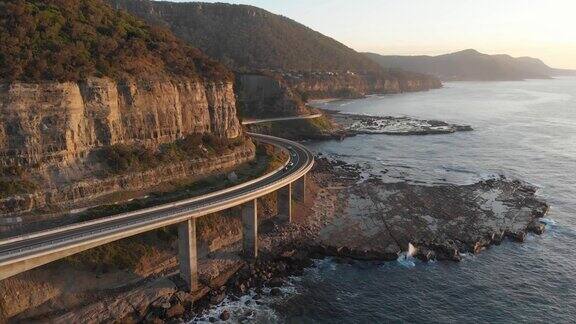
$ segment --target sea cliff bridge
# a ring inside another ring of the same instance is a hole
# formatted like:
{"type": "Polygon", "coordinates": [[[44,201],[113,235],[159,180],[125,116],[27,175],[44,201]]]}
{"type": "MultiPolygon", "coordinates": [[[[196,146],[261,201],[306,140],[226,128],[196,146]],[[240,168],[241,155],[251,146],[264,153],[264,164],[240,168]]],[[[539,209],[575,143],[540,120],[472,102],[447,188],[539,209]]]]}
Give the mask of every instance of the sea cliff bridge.
{"type": "Polygon", "coordinates": [[[288,153],[289,158],[282,167],[261,177],[236,186],[201,196],[163,205],[108,217],[0,240],[0,280],[13,276],[17,274],[89,249],[128,237],[167,226],[178,224],[178,229],[180,274],[187,284],[189,290],[193,291],[198,288],[198,274],[196,224],[198,218],[233,207],[242,206],[243,250],[245,256],[252,259],[258,257],[258,236],[257,199],[272,192],[278,191],[278,215],[291,222],[292,206],[292,194],[298,200],[305,201],[306,174],[313,168],[314,161],[312,153],[301,144],[287,140],[270,136],[257,134],[249,134],[256,141],[273,145],[277,148],[288,153]]]}

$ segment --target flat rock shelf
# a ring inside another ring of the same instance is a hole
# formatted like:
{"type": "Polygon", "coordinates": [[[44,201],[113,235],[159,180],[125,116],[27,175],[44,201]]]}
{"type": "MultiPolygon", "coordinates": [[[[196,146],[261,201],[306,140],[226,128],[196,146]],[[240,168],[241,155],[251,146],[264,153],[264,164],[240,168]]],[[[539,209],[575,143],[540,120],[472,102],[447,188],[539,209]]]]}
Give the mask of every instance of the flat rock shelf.
{"type": "Polygon", "coordinates": [[[425,120],[406,117],[394,117],[390,116],[380,117],[363,115],[349,114],[345,114],[337,112],[329,112],[336,122],[345,127],[347,131],[353,134],[374,134],[397,135],[422,135],[447,134],[464,131],[473,131],[472,127],[468,125],[459,125],[437,120],[425,120]]]}
{"type": "Polygon", "coordinates": [[[342,213],[336,216],[319,234],[319,245],[327,249],[327,254],[372,260],[394,260],[408,251],[410,243],[413,247],[414,256],[426,261],[432,259],[460,261],[462,253],[478,253],[490,245],[499,244],[506,238],[518,242],[523,242],[529,232],[541,234],[546,226],[541,220],[548,210],[548,204],[536,197],[536,188],[524,182],[497,176],[468,185],[415,185],[404,182],[390,183],[382,181],[378,175],[371,175],[359,165],[353,165],[327,158],[317,159],[318,167],[331,171],[345,189],[340,193],[346,197],[347,204],[342,213]]]}

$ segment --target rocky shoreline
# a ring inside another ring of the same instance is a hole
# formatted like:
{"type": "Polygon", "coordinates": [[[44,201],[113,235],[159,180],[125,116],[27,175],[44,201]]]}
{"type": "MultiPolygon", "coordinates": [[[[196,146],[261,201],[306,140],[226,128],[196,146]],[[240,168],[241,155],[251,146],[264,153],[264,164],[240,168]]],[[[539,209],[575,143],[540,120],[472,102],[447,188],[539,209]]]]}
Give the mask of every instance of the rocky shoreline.
{"type": "Polygon", "coordinates": [[[493,245],[498,245],[504,241],[523,242],[528,233],[543,234],[545,226],[540,219],[547,213],[548,205],[536,198],[534,187],[519,181],[498,177],[465,186],[434,186],[426,187],[401,183],[383,183],[376,174],[365,177],[363,167],[324,157],[319,157],[312,178],[319,190],[310,216],[291,224],[280,224],[272,221],[262,226],[269,229],[262,237],[263,256],[255,262],[242,263],[220,286],[209,290],[200,298],[194,301],[194,296],[183,292],[176,292],[173,296],[151,304],[143,318],[147,322],[177,322],[177,320],[207,322],[226,321],[231,318],[238,322],[246,322],[253,318],[255,311],[248,309],[239,313],[226,308],[224,300],[246,304],[259,303],[262,298],[283,295],[281,287],[286,284],[290,276],[301,276],[306,268],[314,264],[314,259],[332,257],[335,262],[351,263],[369,261],[379,263],[404,258],[410,242],[416,249],[415,257],[423,261],[460,261],[465,253],[478,253],[493,245]],[[373,210],[362,203],[365,199],[377,200],[375,205],[386,209],[385,222],[374,218],[373,210]],[[416,227],[414,222],[418,217],[425,222],[416,227]],[[445,197],[444,201],[436,203],[439,194],[445,197]],[[415,203],[409,205],[404,199],[409,199],[415,203]],[[373,189],[383,194],[378,198],[373,189]],[[217,305],[218,314],[214,316],[214,309],[217,305]],[[362,226],[369,226],[375,229],[367,230],[362,226]],[[250,298],[241,298],[250,293],[250,298]],[[383,201],[382,196],[390,198],[383,201]],[[398,218],[399,213],[406,216],[398,218]]]}
{"type": "Polygon", "coordinates": [[[385,117],[351,114],[347,114],[335,111],[324,110],[324,113],[329,114],[335,122],[342,126],[348,131],[350,135],[363,134],[405,135],[423,135],[446,134],[473,130],[472,126],[454,124],[436,120],[425,120],[406,117],[401,117],[383,116],[385,117]]]}
{"type": "Polygon", "coordinates": [[[480,181],[470,185],[441,185],[429,186],[409,184],[405,182],[387,183],[383,181],[376,175],[365,176],[366,171],[360,165],[351,165],[340,161],[323,158],[317,160],[320,165],[324,164],[329,169],[336,169],[343,183],[347,185],[348,206],[337,222],[337,226],[326,226],[319,235],[323,245],[329,246],[325,254],[351,257],[366,260],[396,260],[401,253],[408,251],[408,244],[412,244],[417,252],[415,256],[425,261],[436,259],[460,261],[463,253],[478,253],[492,245],[499,245],[505,238],[519,243],[525,240],[527,233],[542,234],[546,226],[541,220],[549,209],[548,205],[536,197],[536,188],[526,183],[500,176],[480,181]]]}
{"type": "Polygon", "coordinates": [[[183,291],[184,284],[177,275],[177,259],[171,259],[157,274],[122,288],[100,291],[93,301],[57,311],[45,313],[44,308],[54,309],[51,301],[42,307],[22,315],[14,320],[49,320],[56,323],[68,323],[83,320],[92,322],[163,323],[234,321],[243,322],[252,320],[261,306],[268,306],[268,302],[282,297],[293,276],[302,276],[306,268],[313,266],[316,259],[332,258],[333,262],[343,263],[370,262],[377,264],[404,259],[411,243],[415,248],[414,257],[424,261],[461,261],[463,254],[480,252],[504,241],[523,242],[529,233],[542,234],[546,228],[541,218],[547,213],[548,205],[536,197],[536,188],[520,181],[496,177],[468,185],[417,185],[404,182],[384,182],[384,174],[373,174],[363,165],[351,164],[320,154],[316,159],[316,165],[309,178],[307,205],[296,204],[293,223],[286,224],[275,218],[263,218],[260,224],[259,245],[260,259],[250,262],[241,258],[241,242],[233,243],[209,254],[200,260],[200,275],[201,289],[191,293],[183,291]]]}

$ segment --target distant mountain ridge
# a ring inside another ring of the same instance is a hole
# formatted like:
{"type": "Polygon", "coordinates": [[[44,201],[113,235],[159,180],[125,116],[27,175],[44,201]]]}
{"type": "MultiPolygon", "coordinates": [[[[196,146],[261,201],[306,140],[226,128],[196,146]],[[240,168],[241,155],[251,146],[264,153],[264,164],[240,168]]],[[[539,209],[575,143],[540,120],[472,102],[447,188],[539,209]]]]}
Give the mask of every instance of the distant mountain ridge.
{"type": "Polygon", "coordinates": [[[373,60],[384,68],[396,68],[434,75],[443,80],[484,81],[539,79],[544,79],[556,76],[575,73],[574,71],[551,68],[539,59],[528,57],[515,58],[509,55],[492,55],[484,54],[472,49],[436,56],[388,56],[371,53],[363,53],[369,58],[373,60]]]}

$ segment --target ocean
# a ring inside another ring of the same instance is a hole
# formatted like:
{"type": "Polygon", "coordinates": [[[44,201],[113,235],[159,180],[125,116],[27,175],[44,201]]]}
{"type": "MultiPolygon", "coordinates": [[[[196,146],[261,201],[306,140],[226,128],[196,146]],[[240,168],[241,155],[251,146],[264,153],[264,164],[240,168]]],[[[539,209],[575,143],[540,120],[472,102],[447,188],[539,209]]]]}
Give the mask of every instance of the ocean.
{"type": "Polygon", "coordinates": [[[407,267],[399,262],[339,264],[329,259],[319,261],[301,277],[292,279],[284,297],[261,301],[253,311],[250,322],[313,323],[476,323],[480,322],[499,323],[576,323],[576,257],[572,254],[576,247],[576,78],[559,78],[552,80],[534,80],[519,82],[468,82],[446,83],[444,88],[427,92],[372,97],[316,104],[321,108],[350,113],[380,116],[406,116],[423,119],[436,119],[454,123],[471,125],[475,131],[441,135],[413,136],[361,135],[340,141],[307,143],[313,151],[333,156],[344,161],[366,165],[376,173],[387,170],[385,181],[407,181],[419,184],[438,185],[449,183],[469,184],[493,175],[503,175],[529,182],[539,188],[538,194],[551,205],[546,233],[542,236],[530,235],[524,244],[507,242],[489,249],[478,255],[466,255],[461,263],[446,262],[416,263],[415,267],[407,267]]]}

